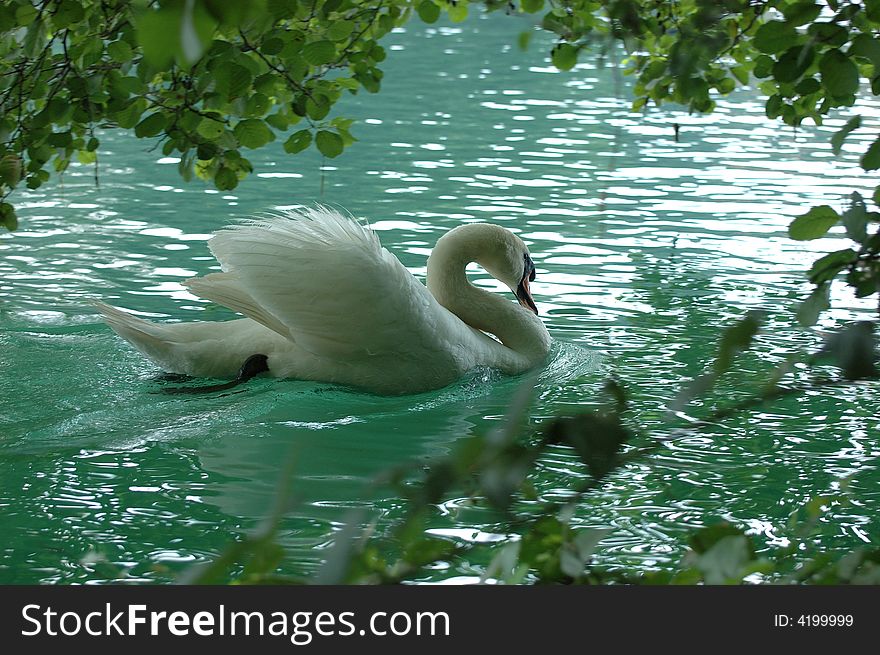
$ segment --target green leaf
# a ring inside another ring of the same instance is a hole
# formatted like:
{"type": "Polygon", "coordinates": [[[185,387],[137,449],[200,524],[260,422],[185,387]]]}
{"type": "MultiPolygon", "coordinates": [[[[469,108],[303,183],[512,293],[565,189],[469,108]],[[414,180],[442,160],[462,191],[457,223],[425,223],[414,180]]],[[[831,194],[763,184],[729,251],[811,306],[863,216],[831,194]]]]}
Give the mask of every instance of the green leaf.
{"type": "Polygon", "coordinates": [[[344,147],[349,147],[358,140],[352,135],[348,129],[344,128],[338,128],[338,132],[343,141],[344,147]]]}
{"type": "Polygon", "coordinates": [[[178,163],[178,172],[184,181],[187,182],[191,181],[194,173],[194,166],[196,155],[193,151],[189,151],[183,155],[178,163]]]}
{"type": "Polygon", "coordinates": [[[875,170],[880,168],[880,138],[879,138],[873,142],[861,159],[861,167],[867,171],[875,170]]]}
{"type": "Polygon", "coordinates": [[[705,583],[712,585],[741,583],[747,570],[747,566],[754,558],[753,545],[747,536],[742,535],[724,537],[715,544],[703,554],[693,557],[693,565],[702,573],[705,583]]]}
{"type": "Polygon", "coordinates": [[[820,60],[819,67],[822,85],[831,96],[836,97],[855,94],[859,87],[859,72],[855,63],[838,49],[833,49],[826,52],[820,60]]]}
{"type": "Polygon", "coordinates": [[[330,25],[326,33],[326,37],[330,40],[336,42],[345,40],[351,35],[355,26],[355,22],[348,20],[335,20],[330,25]]]}
{"type": "Polygon", "coordinates": [[[716,376],[720,375],[729,369],[736,355],[748,349],[759,330],[764,317],[760,311],[749,311],[744,318],[723,331],[719,344],[719,353],[713,368],[716,376]]]}
{"type": "Polygon", "coordinates": [[[220,153],[220,149],[214,142],[205,142],[197,145],[197,159],[205,161],[211,160],[220,153]]]}
{"type": "Polygon", "coordinates": [[[852,117],[851,117],[843,127],[831,137],[832,152],[836,155],[840,154],[843,142],[850,133],[861,126],[861,116],[857,115],[852,117]]]}
{"type": "Polygon", "coordinates": [[[842,249],[828,254],[815,261],[808,273],[809,280],[815,284],[820,285],[833,279],[839,272],[847,267],[858,259],[858,254],[851,249],[842,249]]]}
{"type": "Polygon", "coordinates": [[[133,56],[133,49],[128,42],[121,40],[110,42],[107,46],[107,52],[111,59],[120,63],[126,63],[132,60],[133,56]]]}
{"type": "Polygon", "coordinates": [[[302,57],[308,63],[314,66],[319,66],[328,64],[332,62],[336,59],[336,48],[333,42],[328,40],[322,40],[306,44],[302,50],[302,57]]]}
{"type": "Polygon", "coordinates": [[[291,116],[283,110],[279,110],[278,112],[269,115],[265,117],[266,123],[279,132],[286,132],[290,125],[296,122],[291,120],[291,116]]]}
{"type": "Polygon", "coordinates": [[[521,563],[535,569],[540,577],[549,580],[557,579],[560,575],[558,554],[564,540],[564,534],[568,527],[552,516],[541,516],[532,524],[531,529],[524,534],[521,540],[519,559],[521,563]]]}
{"type": "Polygon", "coordinates": [[[701,529],[690,536],[689,541],[691,548],[697,553],[701,554],[706,552],[723,539],[732,536],[744,536],[744,532],[727,522],[720,522],[701,529]]]}
{"type": "Polygon", "coordinates": [[[520,541],[506,543],[500,548],[484,571],[481,577],[481,583],[489,579],[496,578],[501,580],[506,584],[515,584],[519,581],[516,575],[517,569],[517,562],[519,557],[520,541]]]}
{"type": "Polygon", "coordinates": [[[309,118],[316,121],[322,120],[329,112],[331,107],[329,99],[325,96],[318,94],[314,94],[306,100],[306,113],[309,118]]]}
{"type": "Polygon", "coordinates": [[[10,188],[15,187],[20,181],[22,173],[22,161],[16,154],[5,154],[0,160],[0,180],[10,188]]]}
{"type": "Polygon", "coordinates": [[[135,23],[137,38],[145,60],[152,66],[159,70],[164,70],[170,65],[179,49],[180,39],[181,12],[179,6],[173,9],[163,8],[157,10],[147,9],[136,14],[135,23]]]}
{"type": "Polygon", "coordinates": [[[787,49],[793,45],[797,37],[797,32],[793,26],[781,21],[769,21],[760,26],[755,34],[753,42],[755,47],[761,52],[768,54],[774,54],[787,49]]]}
{"type": "Polygon", "coordinates": [[[262,93],[254,93],[247,101],[245,109],[245,113],[250,116],[262,116],[267,112],[270,107],[270,101],[268,96],[262,93]]]}
{"type": "Polygon", "coordinates": [[[826,205],[823,205],[811,208],[808,212],[795,218],[788,228],[789,235],[792,239],[799,240],[810,240],[819,238],[825,235],[831,227],[839,221],[840,217],[834,209],[826,205]]]}
{"type": "Polygon", "coordinates": [[[857,267],[851,267],[847,274],[846,279],[847,283],[855,292],[856,297],[863,298],[874,294],[880,292],[880,261],[874,260],[867,260],[857,267]]]}
{"type": "Polygon", "coordinates": [[[816,287],[807,299],[802,302],[797,311],[797,319],[800,324],[805,327],[810,327],[816,324],[821,313],[830,307],[829,297],[830,291],[830,284],[826,282],[816,287]]]}
{"type": "Polygon", "coordinates": [[[571,69],[577,64],[577,59],[578,49],[570,44],[564,43],[556,46],[552,51],[551,56],[552,62],[558,69],[566,71],[571,69]]]}
{"type": "Polygon", "coordinates": [[[275,136],[271,129],[268,127],[264,121],[257,119],[247,119],[239,122],[232,131],[242,146],[252,149],[257,149],[274,140],[275,136]]]}
{"type": "Polygon", "coordinates": [[[317,134],[315,139],[317,148],[325,157],[334,158],[343,152],[344,148],[344,144],[342,139],[338,134],[324,130],[320,130],[317,134]]]}
{"type": "Polygon", "coordinates": [[[523,11],[527,13],[536,13],[541,10],[544,6],[544,0],[521,0],[520,6],[523,11]]]}
{"type": "Polygon", "coordinates": [[[377,43],[374,43],[369,52],[369,56],[374,62],[378,63],[384,61],[387,55],[385,50],[382,46],[377,43]]]}
{"type": "Polygon", "coordinates": [[[719,91],[718,92],[725,95],[731,93],[735,89],[736,83],[733,78],[724,78],[715,84],[715,88],[719,91]]]}
{"type": "Polygon", "coordinates": [[[798,45],[788,49],[779,59],[774,65],[772,69],[773,74],[777,81],[784,83],[790,83],[796,81],[803,75],[813,62],[815,55],[814,49],[810,46],[802,46],[798,45]]]}
{"type": "Polygon", "coordinates": [[[812,77],[806,77],[798,82],[798,83],[795,87],[795,92],[802,96],[806,96],[815,93],[821,89],[821,85],[819,81],[812,77]]]}
{"type": "Polygon", "coordinates": [[[165,129],[167,122],[165,115],[159,111],[151,114],[138,123],[134,128],[135,134],[138,138],[151,137],[158,135],[165,129]]]}
{"type": "Polygon", "coordinates": [[[62,0],[55,9],[52,18],[53,23],[57,29],[63,29],[68,27],[83,20],[85,16],[84,8],[82,3],[76,0],[62,0]]]}
{"type": "Polygon", "coordinates": [[[784,103],[782,98],[779,94],[774,94],[769,96],[765,106],[765,112],[768,118],[776,118],[781,114],[784,103]]]}
{"type": "Polygon", "coordinates": [[[64,148],[68,146],[72,143],[73,139],[71,132],[67,131],[62,132],[56,132],[49,134],[46,142],[51,146],[59,148],[64,148]]]}
{"type": "Polygon", "coordinates": [[[621,422],[617,414],[604,415],[594,411],[571,417],[563,417],[555,419],[546,430],[546,437],[549,443],[571,445],[587,467],[591,475],[598,480],[604,477],[619,465],[618,455],[624,444],[631,440],[632,434],[621,422]]]}
{"type": "Polygon", "coordinates": [[[812,0],[803,0],[783,7],[782,11],[787,23],[794,26],[800,26],[811,22],[821,14],[821,7],[812,0]]]}
{"type": "Polygon", "coordinates": [[[824,21],[811,23],[807,30],[809,36],[829,47],[839,47],[845,44],[849,37],[849,31],[834,21],[824,21]]]}
{"type": "Polygon", "coordinates": [[[230,190],[235,188],[238,184],[238,176],[232,169],[222,166],[217,171],[214,178],[215,186],[220,190],[230,190]]]}
{"type": "MultiPolygon", "coordinates": [[[[166,70],[175,59],[187,65],[192,65],[199,59],[214,35],[216,21],[206,7],[204,2],[168,2],[160,5],[157,9],[153,7],[144,7],[136,12],[134,20],[138,42],[146,62],[157,70],[166,70]]],[[[215,8],[224,3],[211,3],[215,8]]]]}
{"type": "Polygon", "coordinates": [[[14,208],[11,204],[4,202],[0,202],[0,224],[8,230],[13,231],[17,229],[18,225],[18,220],[14,208]]]}
{"type": "Polygon", "coordinates": [[[440,15],[440,7],[431,0],[424,0],[417,6],[417,12],[422,21],[426,23],[431,24],[437,21],[440,15]]]}
{"type": "Polygon", "coordinates": [[[852,56],[862,57],[870,61],[875,68],[874,74],[880,73],[880,42],[870,34],[862,33],[855,37],[852,41],[848,54],[852,56]]]}
{"type": "Polygon", "coordinates": [[[864,243],[867,239],[867,226],[869,221],[869,217],[862,196],[857,192],[851,193],[851,206],[842,214],[842,222],[846,230],[847,237],[858,243],[864,243]]]}
{"type": "Polygon", "coordinates": [[[15,9],[15,20],[18,25],[27,26],[31,24],[36,18],[38,14],[37,8],[29,3],[21,4],[15,9]]]}
{"type": "Polygon", "coordinates": [[[447,12],[449,17],[452,22],[457,23],[463,22],[467,18],[468,12],[468,6],[466,2],[459,2],[455,3],[447,4],[447,12]]]}
{"type": "Polygon", "coordinates": [[[293,154],[297,153],[308,148],[312,141],[312,134],[307,128],[293,133],[285,142],[283,146],[286,153],[293,154]]]}
{"type": "Polygon", "coordinates": [[[129,129],[135,126],[138,122],[142,114],[146,108],[146,101],[142,98],[138,98],[130,103],[126,108],[112,115],[112,117],[120,128],[129,129]]]}
{"type": "Polygon", "coordinates": [[[353,119],[341,117],[336,117],[328,123],[333,127],[338,129],[348,129],[354,124],[355,120],[353,119]]]}
{"type": "Polygon", "coordinates": [[[423,537],[407,544],[403,554],[403,560],[414,566],[420,567],[435,563],[435,562],[451,558],[454,554],[456,549],[456,543],[442,539],[427,537],[423,537]]]}
{"type": "Polygon", "coordinates": [[[744,66],[734,66],[730,68],[730,71],[742,85],[748,85],[750,77],[748,68],[744,66]]]}
{"type": "Polygon", "coordinates": [[[253,544],[249,553],[249,558],[242,571],[242,578],[245,580],[253,580],[258,583],[265,576],[273,573],[285,556],[285,549],[279,544],[270,540],[261,540],[253,544]]]}
{"type": "Polygon", "coordinates": [[[64,121],[65,117],[70,110],[70,102],[56,96],[47,102],[44,111],[51,122],[59,123],[64,121]]]}
{"type": "Polygon", "coordinates": [[[253,82],[253,87],[255,91],[269,97],[276,96],[278,88],[285,83],[281,77],[273,73],[265,73],[255,78],[253,82]]]}
{"type": "Polygon", "coordinates": [[[600,542],[615,530],[608,528],[589,528],[576,531],[572,542],[581,561],[586,564],[592,556],[600,542]]]}
{"type": "Polygon", "coordinates": [[[766,55],[759,55],[755,60],[755,64],[753,69],[753,73],[756,78],[761,79],[768,77],[771,75],[774,64],[774,60],[770,57],[766,55]]]}
{"type": "Polygon", "coordinates": [[[110,86],[109,90],[112,95],[119,96],[123,98],[127,98],[131,95],[142,95],[144,90],[144,84],[136,77],[131,76],[127,77],[118,76],[113,78],[111,73],[109,84],[110,86]]]}
{"type": "Polygon", "coordinates": [[[291,19],[295,17],[298,5],[297,0],[267,0],[267,9],[274,20],[285,19],[291,19]]]}
{"type": "Polygon", "coordinates": [[[262,53],[266,55],[273,56],[281,53],[285,45],[286,45],[284,39],[277,37],[271,37],[263,40],[259,48],[262,53]]]}
{"type": "Polygon", "coordinates": [[[240,97],[245,94],[250,87],[253,81],[253,77],[251,71],[243,66],[236,64],[224,64],[214,74],[217,87],[218,90],[231,100],[240,97]]]}
{"type": "Polygon", "coordinates": [[[840,332],[830,335],[823,349],[823,353],[831,356],[835,364],[840,367],[845,378],[853,380],[876,378],[878,373],[875,363],[877,356],[873,323],[866,321],[861,321],[850,324],[840,332]]]}
{"type": "Polygon", "coordinates": [[[205,117],[200,122],[197,127],[196,132],[201,136],[209,140],[213,140],[219,137],[225,130],[225,124],[220,120],[216,120],[211,118],[205,117]]]}

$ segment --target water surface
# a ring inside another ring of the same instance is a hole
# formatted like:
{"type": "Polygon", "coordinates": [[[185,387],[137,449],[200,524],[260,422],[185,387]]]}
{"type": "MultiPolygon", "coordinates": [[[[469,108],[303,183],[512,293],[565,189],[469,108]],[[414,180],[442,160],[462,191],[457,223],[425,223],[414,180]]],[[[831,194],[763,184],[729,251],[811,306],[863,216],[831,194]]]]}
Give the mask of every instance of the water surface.
{"type": "MultiPolygon", "coordinates": [[[[409,397],[380,398],[324,384],[258,378],[242,392],[220,397],[171,397],[159,394],[158,370],[102,325],[87,301],[96,297],[158,320],[225,320],[233,314],[193,297],[180,285],[183,279],[215,270],[204,240],[232,219],[320,200],[369,220],[385,245],[421,278],[432,243],[445,231],[465,221],[492,220],[517,231],[529,245],[539,273],[532,291],[556,343],[549,363],[538,379],[532,420],[595,405],[603,380],[613,372],[630,388],[641,427],[660,435],[671,394],[712,359],[719,329],[753,309],[768,310],[768,327],[725,389],[741,388],[798,350],[819,344],[818,333],[796,328],[792,306],[808,289],[803,273],[818,252],[839,248],[839,234],[810,244],[792,242],[784,232],[791,217],[820,202],[840,208],[852,189],[870,195],[873,186],[857,165],[867,142],[850,136],[842,159],[833,158],[827,140],[847,116],[796,131],[765,119],[757,96],[745,89],[722,101],[713,116],[691,116],[673,109],[630,115],[626,80],[591,62],[561,74],[543,59],[547,39],[536,38],[529,53],[515,48],[520,21],[496,15],[453,27],[412,26],[391,35],[382,93],[346,98],[339,112],[356,119],[357,145],[337,160],[323,162],[317,153],[286,157],[278,145],[251,154],[256,173],[231,194],[179,179],[175,158],[165,158],[148,142],[104,133],[98,188],[91,167],[73,166],[60,182],[17,194],[22,229],[0,240],[0,582],[168,581],[191,563],[212,558],[238,533],[253,528],[270,511],[286,461],[293,468],[296,505],[282,523],[286,574],[309,574],[351,507],[365,507],[380,531],[401,515],[401,499],[383,491],[366,498],[363,487],[388,465],[443,455],[463,436],[498,424],[519,382],[482,369],[447,389],[409,397]],[[680,142],[673,140],[673,123],[681,124],[680,142]]],[[[764,548],[788,543],[788,516],[811,497],[836,491],[847,478],[849,502],[829,507],[817,529],[820,548],[843,550],[878,541],[878,401],[875,387],[866,386],[784,401],[675,441],[655,457],[619,472],[580,506],[575,522],[614,529],[599,549],[600,562],[649,569],[673,566],[684,550],[688,531],[722,517],[749,528],[764,548]]],[[[432,530],[453,540],[488,541],[504,532],[496,515],[454,498],[439,508],[432,530]]],[[[584,474],[570,453],[558,448],[542,465],[534,484],[542,500],[558,499],[584,474]]],[[[840,286],[820,330],[875,311],[840,286]]],[[[480,575],[484,561],[433,569],[425,579],[467,581],[480,575]]],[[[877,107],[864,105],[866,122],[876,125],[877,107]]],[[[475,271],[479,283],[500,291],[500,285],[475,271]]]]}

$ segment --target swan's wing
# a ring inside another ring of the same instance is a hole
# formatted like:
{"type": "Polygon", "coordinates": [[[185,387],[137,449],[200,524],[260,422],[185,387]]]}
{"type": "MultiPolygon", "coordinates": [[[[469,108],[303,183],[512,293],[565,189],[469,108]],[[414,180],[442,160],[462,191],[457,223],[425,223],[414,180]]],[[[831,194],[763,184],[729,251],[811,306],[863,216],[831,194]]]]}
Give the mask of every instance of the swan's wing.
{"type": "Polygon", "coordinates": [[[274,316],[258,304],[249,294],[233,274],[225,272],[208,274],[203,277],[186,280],[183,284],[197,296],[215,302],[255,320],[286,338],[291,338],[290,330],[274,316]]]}
{"type": "Polygon", "coordinates": [[[279,332],[279,323],[299,346],[317,355],[342,360],[382,354],[416,355],[431,349],[437,342],[438,321],[448,320],[443,311],[424,286],[410,274],[398,259],[381,246],[375,234],[354,220],[327,208],[317,207],[290,214],[241,224],[218,232],[207,244],[224,269],[220,283],[206,290],[204,282],[196,292],[240,311],[279,332]],[[214,290],[232,285],[235,289],[232,305],[214,290]]]}

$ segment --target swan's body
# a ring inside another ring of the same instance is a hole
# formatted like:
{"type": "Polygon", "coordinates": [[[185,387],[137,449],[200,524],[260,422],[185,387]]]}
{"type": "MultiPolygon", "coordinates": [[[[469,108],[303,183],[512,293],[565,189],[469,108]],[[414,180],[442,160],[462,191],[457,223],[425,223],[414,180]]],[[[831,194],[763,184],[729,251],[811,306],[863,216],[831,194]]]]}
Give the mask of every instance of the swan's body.
{"type": "Polygon", "coordinates": [[[427,288],[380,244],[372,230],[328,208],[318,208],[242,224],[217,232],[207,244],[224,271],[185,281],[191,292],[243,314],[246,318],[224,322],[152,323],[102,303],[96,304],[111,328],[167,371],[200,377],[234,377],[244,361],[256,353],[266,354],[270,376],[340,383],[384,394],[412,393],[446,386],[475,366],[489,366],[510,374],[521,373],[541,363],[549,352],[550,336],[536,313],[528,288],[528,279],[535,271],[523,242],[505,228],[485,223],[468,224],[451,230],[439,240],[428,261],[427,288]],[[466,279],[465,265],[475,261],[516,292],[523,307],[474,286],[466,279]]]}

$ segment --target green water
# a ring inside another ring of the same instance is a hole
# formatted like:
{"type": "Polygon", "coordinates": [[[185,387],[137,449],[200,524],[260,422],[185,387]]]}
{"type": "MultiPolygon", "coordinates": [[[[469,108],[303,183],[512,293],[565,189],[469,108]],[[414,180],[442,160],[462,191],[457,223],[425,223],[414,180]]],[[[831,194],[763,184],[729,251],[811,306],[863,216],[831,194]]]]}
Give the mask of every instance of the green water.
{"type": "MultiPolygon", "coordinates": [[[[322,384],[262,379],[227,397],[161,396],[156,369],[100,323],[86,301],[96,297],[160,320],[214,320],[233,316],[188,294],[179,282],[215,266],[204,243],[209,233],[236,217],[322,200],[370,220],[385,245],[420,277],[432,244],[445,231],[467,220],[493,220],[516,230],[528,242],[539,271],[533,294],[556,342],[551,360],[538,379],[533,421],[593,404],[604,378],[613,371],[631,388],[641,427],[655,431],[669,422],[664,407],[680,383],[700,373],[713,354],[719,328],[757,307],[769,311],[768,328],[725,388],[732,394],[796,350],[817,345],[819,336],[796,328],[791,306],[807,289],[802,273],[819,251],[840,248],[835,237],[804,245],[785,237],[789,217],[816,203],[841,206],[844,193],[873,188],[856,164],[866,143],[851,137],[842,163],[832,157],[826,138],[842,121],[795,133],[763,118],[760,102],[746,90],[724,100],[710,118],[664,110],[641,117],[627,113],[625,81],[588,63],[561,74],[541,60],[542,41],[525,54],[513,47],[522,22],[497,15],[454,27],[413,26],[390,36],[383,91],[346,99],[342,112],[357,119],[357,146],[325,166],[314,152],[290,159],[277,146],[253,154],[256,173],[231,194],[179,180],[175,163],[144,142],[116,134],[103,134],[99,188],[90,168],[74,166],[63,179],[35,192],[16,192],[22,228],[0,243],[0,583],[169,581],[189,565],[215,556],[235,535],[255,527],[270,510],[285,463],[291,462],[296,503],[282,524],[286,574],[314,571],[334,532],[354,507],[365,507],[380,531],[400,516],[401,500],[383,491],[365,499],[363,487],[388,465],[442,455],[462,436],[497,424],[519,382],[482,370],[447,389],[411,397],[379,398],[322,384]],[[681,124],[681,142],[672,140],[674,121],[681,124]]],[[[817,542],[822,549],[848,549],[879,540],[878,401],[875,387],[865,386],[785,401],[675,441],[652,459],[618,472],[579,508],[575,523],[615,529],[600,547],[600,562],[649,569],[673,566],[685,548],[684,534],[721,517],[749,528],[764,549],[788,543],[788,514],[816,495],[833,492],[849,477],[848,502],[831,506],[818,525],[817,542]]],[[[454,540],[488,542],[504,534],[497,516],[454,498],[438,509],[433,532],[454,540]]],[[[584,474],[570,453],[560,448],[544,461],[534,483],[541,500],[559,499],[584,474]]],[[[875,310],[840,287],[820,330],[875,310]]],[[[431,570],[428,580],[473,581],[484,560],[431,570]]],[[[877,116],[877,107],[865,105],[862,115],[877,116]]]]}

